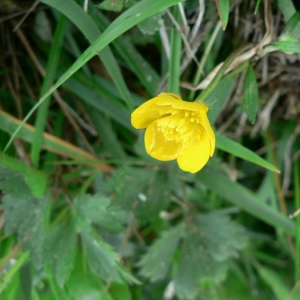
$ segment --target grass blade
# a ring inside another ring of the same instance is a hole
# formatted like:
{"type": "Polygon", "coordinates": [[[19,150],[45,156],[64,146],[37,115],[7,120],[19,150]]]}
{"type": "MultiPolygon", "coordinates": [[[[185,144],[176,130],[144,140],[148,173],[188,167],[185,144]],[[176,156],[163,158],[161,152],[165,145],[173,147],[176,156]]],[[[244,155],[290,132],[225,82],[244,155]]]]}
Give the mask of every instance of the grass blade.
{"type": "Polygon", "coordinates": [[[224,151],[229,153],[235,156],[243,159],[258,165],[267,169],[275,172],[280,173],[280,172],[277,168],[267,161],[252,151],[240,144],[236,142],[221,134],[217,134],[216,139],[217,137],[217,148],[224,151]]]}

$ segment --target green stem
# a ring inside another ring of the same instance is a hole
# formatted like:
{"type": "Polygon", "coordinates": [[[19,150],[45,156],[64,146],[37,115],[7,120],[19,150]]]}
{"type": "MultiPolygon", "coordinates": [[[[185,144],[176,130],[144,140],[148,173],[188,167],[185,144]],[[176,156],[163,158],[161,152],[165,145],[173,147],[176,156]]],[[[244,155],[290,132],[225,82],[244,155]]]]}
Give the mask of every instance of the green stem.
{"type": "Polygon", "coordinates": [[[29,252],[25,252],[20,255],[13,266],[12,266],[2,279],[0,285],[0,295],[12,279],[20,269],[27,261],[29,257],[29,252]]]}
{"type": "Polygon", "coordinates": [[[197,97],[195,101],[201,102],[205,102],[204,101],[207,97],[213,90],[221,79],[226,71],[230,65],[234,60],[237,57],[254,46],[253,45],[252,43],[239,48],[232,53],[224,62],[222,66],[206,89],[197,97]]]}
{"type": "MultiPolygon", "coordinates": [[[[297,216],[296,223],[296,246],[295,267],[295,283],[297,283],[300,279],[300,216],[297,216]]],[[[300,207],[300,159],[299,159],[295,161],[294,166],[295,167],[294,172],[294,190],[295,208],[297,211],[300,207]]]]}

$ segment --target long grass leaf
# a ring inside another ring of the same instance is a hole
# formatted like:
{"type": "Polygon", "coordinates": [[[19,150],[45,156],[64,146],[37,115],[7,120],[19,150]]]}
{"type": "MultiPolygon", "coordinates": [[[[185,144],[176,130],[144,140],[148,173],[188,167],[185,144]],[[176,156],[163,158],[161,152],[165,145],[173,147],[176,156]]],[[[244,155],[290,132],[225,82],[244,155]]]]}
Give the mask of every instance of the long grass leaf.
{"type": "Polygon", "coordinates": [[[240,184],[231,180],[227,177],[217,172],[212,171],[205,169],[198,174],[199,181],[209,189],[213,192],[220,196],[220,197],[242,209],[261,220],[275,227],[275,228],[282,229],[292,234],[295,234],[295,225],[292,221],[282,214],[277,211],[273,208],[264,204],[260,198],[255,194],[240,184]]]}
{"type": "MultiPolygon", "coordinates": [[[[42,148],[63,156],[77,160],[87,164],[93,164],[97,168],[105,170],[112,170],[112,167],[106,164],[99,162],[98,158],[82,149],[73,145],[70,143],[63,140],[52,135],[47,133],[43,133],[43,141],[42,148]]],[[[24,123],[12,116],[3,111],[0,110],[0,129],[8,133],[16,132],[16,136],[25,141],[32,144],[35,129],[32,125],[24,123]],[[21,130],[16,131],[19,126],[21,130]],[[21,122],[23,127],[20,127],[21,122]]],[[[2,156],[2,160],[5,158],[2,156]]]]}
{"type": "Polygon", "coordinates": [[[236,142],[221,134],[217,134],[217,148],[224,151],[229,153],[235,156],[243,159],[263,167],[269,170],[280,173],[280,171],[273,165],[258,155],[242,145],[236,142]]]}
{"type": "MultiPolygon", "coordinates": [[[[59,56],[62,45],[65,31],[66,23],[66,18],[62,15],[59,20],[57,26],[55,34],[49,56],[46,69],[46,73],[41,91],[41,97],[50,88],[55,78],[60,55],[59,56]]],[[[50,103],[51,97],[47,97],[42,105],[38,109],[35,124],[36,129],[34,133],[33,141],[31,149],[31,158],[34,165],[38,167],[41,146],[43,141],[42,135],[45,128],[48,112],[48,108],[50,103]]]]}

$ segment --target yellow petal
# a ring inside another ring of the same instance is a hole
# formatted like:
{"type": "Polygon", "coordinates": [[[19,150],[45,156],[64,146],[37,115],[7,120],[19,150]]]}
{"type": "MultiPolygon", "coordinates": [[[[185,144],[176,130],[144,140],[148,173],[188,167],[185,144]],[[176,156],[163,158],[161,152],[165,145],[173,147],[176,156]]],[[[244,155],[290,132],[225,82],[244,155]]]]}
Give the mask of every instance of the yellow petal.
{"type": "Polygon", "coordinates": [[[200,123],[206,132],[210,140],[211,144],[210,152],[210,156],[213,156],[213,152],[214,154],[216,140],[214,132],[209,121],[206,113],[202,112],[201,113],[201,119],[200,123]]]}
{"type": "Polygon", "coordinates": [[[195,112],[202,112],[206,113],[208,110],[208,106],[201,102],[191,102],[183,101],[180,96],[176,94],[166,93],[161,93],[163,94],[159,94],[156,98],[157,98],[156,104],[159,106],[170,106],[174,109],[185,110],[187,110],[195,112]]]}
{"type": "Polygon", "coordinates": [[[158,107],[156,103],[159,97],[160,96],[158,96],[149,100],[144,103],[139,107],[135,109],[131,115],[131,120],[132,126],[136,128],[137,129],[145,128],[151,124],[154,121],[162,117],[167,114],[170,108],[166,107],[165,108],[159,107],[158,107]]]}
{"type": "Polygon", "coordinates": [[[182,144],[174,141],[167,140],[162,132],[158,130],[157,121],[155,121],[148,126],[145,133],[145,145],[147,153],[154,158],[159,160],[166,161],[173,160],[177,158],[178,153],[179,153],[182,146],[182,144]]]}
{"type": "Polygon", "coordinates": [[[191,173],[195,173],[201,170],[209,160],[211,150],[211,146],[209,137],[203,132],[201,136],[200,140],[190,140],[187,144],[183,146],[182,150],[178,156],[177,160],[179,167],[183,170],[191,173]]]}

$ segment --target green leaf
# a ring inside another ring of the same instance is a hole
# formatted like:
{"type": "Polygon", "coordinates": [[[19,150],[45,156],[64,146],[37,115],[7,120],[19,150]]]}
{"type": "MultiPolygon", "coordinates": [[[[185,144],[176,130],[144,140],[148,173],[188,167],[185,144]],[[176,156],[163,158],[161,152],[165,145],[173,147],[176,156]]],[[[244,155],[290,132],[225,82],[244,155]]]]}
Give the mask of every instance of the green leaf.
{"type": "Polygon", "coordinates": [[[110,200],[106,197],[99,195],[83,195],[75,199],[74,204],[74,211],[77,218],[79,217],[83,223],[88,224],[94,223],[107,230],[115,232],[119,232],[124,229],[124,225],[128,222],[129,217],[128,213],[115,207],[110,207],[110,200]]]}
{"type": "MultiPolygon", "coordinates": [[[[117,39],[112,42],[112,44],[119,54],[122,57],[126,64],[134,73],[138,78],[140,82],[151,96],[154,96],[159,85],[161,81],[160,77],[154,69],[152,65],[142,56],[134,46],[132,42],[130,37],[126,35],[122,35],[117,39]]],[[[104,31],[111,23],[107,17],[99,11],[97,11],[95,21],[99,26],[104,31]]],[[[138,24],[138,26],[147,21],[147,18],[146,20],[138,24]]],[[[156,15],[151,18],[157,19],[157,15],[156,15]]]]}
{"type": "Polygon", "coordinates": [[[230,1],[228,0],[216,0],[216,3],[218,11],[219,16],[222,24],[223,30],[225,30],[228,22],[229,15],[229,11],[230,1]]]}
{"type": "Polygon", "coordinates": [[[239,250],[245,246],[247,239],[245,231],[241,226],[230,221],[229,217],[219,211],[207,214],[199,215],[195,216],[195,224],[187,228],[187,234],[182,245],[177,273],[175,277],[175,289],[178,296],[183,299],[195,297],[199,291],[199,283],[205,279],[209,279],[213,282],[218,283],[225,279],[227,271],[229,259],[237,256],[239,250]]]}
{"type": "Polygon", "coordinates": [[[106,193],[112,193],[112,199],[113,205],[122,209],[129,210],[133,209],[138,220],[143,223],[147,222],[158,216],[159,212],[167,207],[170,202],[170,190],[166,189],[169,183],[169,180],[167,172],[147,169],[131,168],[127,168],[125,169],[120,169],[114,172],[113,176],[107,181],[104,187],[106,193]]]}
{"type": "MultiPolygon", "coordinates": [[[[69,280],[65,283],[70,295],[73,296],[71,299],[90,300],[113,300],[108,291],[107,290],[107,284],[105,283],[96,276],[90,272],[83,272],[85,266],[79,265],[75,265],[75,270],[71,273],[69,280]]],[[[80,256],[79,259],[84,260],[80,256]]]]}
{"type": "Polygon", "coordinates": [[[247,114],[249,121],[253,124],[255,123],[258,106],[258,87],[254,71],[252,65],[249,65],[248,72],[247,70],[244,86],[244,93],[243,106],[247,114]]]}
{"type": "Polygon", "coordinates": [[[130,289],[127,285],[116,283],[112,283],[109,288],[109,292],[113,299],[114,300],[127,300],[132,299],[130,289]]]}
{"type": "Polygon", "coordinates": [[[209,170],[207,168],[198,173],[198,177],[201,183],[203,184],[210,190],[221,198],[237,206],[266,223],[271,225],[278,229],[282,229],[294,235],[295,229],[295,225],[292,221],[282,214],[271,207],[266,205],[258,196],[240,184],[231,180],[226,176],[222,175],[219,170],[209,170]]]}
{"type": "Polygon", "coordinates": [[[96,5],[98,8],[110,11],[113,11],[118,12],[122,10],[124,5],[124,0],[104,0],[103,2],[98,5],[96,5]]]}
{"type": "Polygon", "coordinates": [[[229,153],[235,156],[243,159],[258,165],[272,171],[280,173],[280,172],[277,168],[267,161],[258,155],[242,145],[238,143],[219,133],[216,136],[217,143],[216,147],[219,149],[229,153]]]}
{"type": "MultiPolygon", "coordinates": [[[[48,185],[48,176],[44,173],[40,171],[30,167],[15,159],[11,158],[8,156],[3,154],[2,157],[1,164],[5,167],[9,169],[17,172],[18,173],[10,173],[8,170],[8,175],[4,175],[1,173],[6,171],[3,168],[0,172],[0,178],[4,178],[7,176],[15,176],[19,178],[18,172],[26,183],[30,188],[35,197],[40,198],[45,194],[46,189],[48,185]]],[[[19,188],[20,192],[20,196],[26,194],[27,185],[19,188]]],[[[14,189],[20,184],[22,185],[22,180],[16,184],[16,181],[8,181],[14,184],[10,187],[14,189]]],[[[8,189],[9,187],[5,186],[4,189],[8,189]]]]}
{"type": "Polygon", "coordinates": [[[256,268],[259,274],[259,275],[262,279],[270,288],[273,292],[277,300],[288,299],[294,299],[291,296],[290,292],[291,288],[287,286],[286,285],[278,275],[277,273],[270,269],[257,264],[256,268]]]}
{"type": "Polygon", "coordinates": [[[144,256],[138,264],[141,268],[140,273],[141,275],[149,278],[152,282],[160,280],[165,278],[169,270],[172,261],[172,257],[176,249],[182,234],[183,228],[183,224],[177,226],[162,233],[161,237],[157,239],[144,256]]]}
{"type": "Polygon", "coordinates": [[[255,14],[257,14],[259,7],[261,3],[261,0],[257,0],[255,7],[255,14]]]}
{"type": "Polygon", "coordinates": [[[45,264],[51,264],[52,271],[57,280],[58,284],[62,287],[69,276],[73,268],[76,251],[76,235],[74,223],[70,222],[71,223],[63,223],[59,224],[50,231],[47,235],[45,241],[44,252],[44,256],[45,264]]]}
{"type": "MultiPolygon", "coordinates": [[[[181,62],[182,46],[182,42],[181,33],[176,29],[178,28],[174,28],[171,32],[170,45],[170,53],[168,77],[168,91],[174,93],[179,94],[180,92],[180,77],[181,73],[180,70],[181,62]]],[[[178,23],[178,24],[182,24],[182,20],[180,14],[179,7],[175,6],[173,10],[174,17],[178,23]]]]}
{"type": "Polygon", "coordinates": [[[121,283],[124,281],[131,283],[139,283],[134,277],[124,270],[119,262],[117,254],[113,250],[110,245],[86,232],[82,232],[81,235],[87,256],[87,260],[90,268],[94,273],[100,276],[103,280],[108,281],[110,280],[121,283]]]}
{"type": "Polygon", "coordinates": [[[291,18],[290,18],[285,27],[282,33],[283,35],[289,33],[289,34],[293,34],[297,35],[297,27],[299,26],[300,22],[300,12],[295,12],[291,18]]]}
{"type": "Polygon", "coordinates": [[[225,76],[224,78],[220,80],[216,87],[213,90],[207,97],[204,102],[209,106],[208,116],[212,124],[213,123],[214,123],[221,111],[225,104],[227,99],[228,99],[229,93],[235,78],[234,76],[225,76]]]}
{"type": "MultiPolygon", "coordinates": [[[[50,51],[47,63],[46,72],[42,87],[40,93],[41,97],[51,87],[52,83],[55,78],[59,61],[64,38],[67,21],[65,17],[61,15],[58,22],[54,37],[52,42],[50,51]]],[[[47,118],[51,97],[48,97],[42,105],[38,109],[36,118],[35,122],[35,126],[36,130],[34,131],[32,147],[31,148],[31,159],[34,166],[38,167],[40,158],[40,153],[43,142],[43,133],[46,126],[47,118]]]]}
{"type": "MultiPolygon", "coordinates": [[[[2,194],[7,195],[6,194],[14,197],[27,198],[31,198],[33,197],[32,192],[25,180],[23,175],[18,172],[17,172],[5,167],[1,164],[0,165],[0,189],[2,193],[2,194]]],[[[13,168],[17,166],[13,164],[13,162],[8,159],[7,160],[8,156],[5,156],[5,158],[4,162],[6,162],[6,165],[12,166],[13,168]]],[[[20,170],[20,166],[17,168],[20,170]]]]}
{"type": "Polygon", "coordinates": [[[150,35],[154,34],[161,28],[161,24],[160,22],[161,18],[161,14],[157,14],[143,21],[138,24],[138,28],[140,29],[143,34],[148,35],[146,34],[150,35]]]}
{"type": "Polygon", "coordinates": [[[21,242],[25,250],[30,250],[32,260],[37,269],[42,266],[42,246],[45,234],[44,225],[44,220],[46,211],[47,201],[46,199],[37,199],[32,195],[31,191],[20,174],[7,169],[0,165],[0,190],[4,192],[1,208],[5,210],[4,218],[5,222],[5,234],[10,235],[17,232],[19,242],[21,242]]]}
{"type": "Polygon", "coordinates": [[[300,52],[300,39],[293,36],[288,35],[284,35],[284,40],[282,40],[275,42],[266,48],[269,50],[273,50],[271,51],[278,50],[288,54],[295,54],[293,53],[299,54],[300,52]]]}

